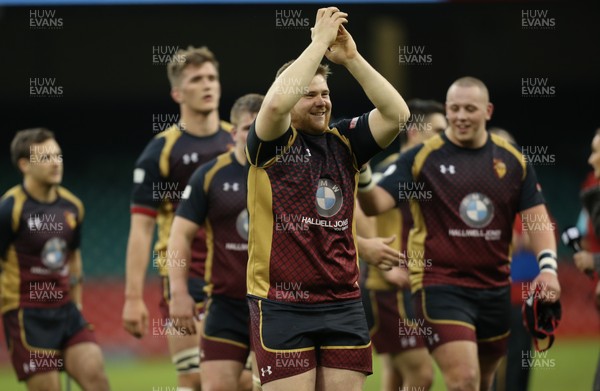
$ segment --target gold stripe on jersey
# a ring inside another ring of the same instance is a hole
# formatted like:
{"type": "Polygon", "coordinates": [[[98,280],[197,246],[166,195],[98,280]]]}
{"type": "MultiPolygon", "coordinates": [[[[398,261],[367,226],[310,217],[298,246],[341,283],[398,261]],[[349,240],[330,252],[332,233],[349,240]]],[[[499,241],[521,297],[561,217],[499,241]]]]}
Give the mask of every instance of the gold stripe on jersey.
{"type": "Polygon", "coordinates": [[[412,168],[412,172],[413,180],[416,181],[428,156],[434,151],[441,148],[444,144],[444,140],[442,139],[441,135],[437,135],[425,141],[423,146],[415,156],[412,168]]]}
{"type": "MultiPolygon", "coordinates": [[[[205,266],[205,280],[207,284],[204,290],[209,296],[212,292],[213,286],[211,282],[213,261],[214,259],[214,234],[208,217],[205,221],[206,235],[207,256],[205,266]]],[[[231,152],[227,152],[218,156],[214,165],[206,173],[204,178],[203,189],[206,194],[208,193],[210,185],[217,172],[224,167],[232,163],[231,152]]]]}
{"type": "MultiPolygon", "coordinates": [[[[427,234],[427,230],[420,206],[418,200],[410,200],[409,203],[413,219],[413,227],[410,232],[408,240],[408,254],[424,254],[424,245],[427,234]]],[[[444,145],[444,141],[439,134],[425,141],[423,146],[415,156],[412,168],[412,172],[413,180],[417,180],[426,160],[432,152],[439,149],[444,145]]],[[[424,275],[424,262],[409,262],[409,276],[412,293],[421,288],[424,275]]]]}
{"type": "Polygon", "coordinates": [[[251,165],[248,174],[248,209],[250,221],[248,246],[249,250],[249,258],[247,270],[247,285],[248,293],[260,297],[267,298],[270,285],[270,265],[273,231],[272,189],[269,177],[265,170],[251,165]],[[257,235],[257,230],[269,230],[270,234],[257,235]],[[262,202],[258,202],[259,197],[266,201],[262,202]],[[257,236],[261,238],[260,243],[257,239],[257,236]]]}
{"type": "Polygon", "coordinates": [[[17,253],[14,245],[10,245],[7,251],[7,256],[5,261],[2,266],[3,271],[0,274],[0,281],[1,293],[0,297],[1,301],[1,305],[0,312],[3,313],[18,308],[20,303],[20,273],[17,253]]]}
{"type": "Polygon", "coordinates": [[[523,181],[526,177],[527,172],[525,159],[522,153],[517,150],[513,145],[503,138],[495,134],[490,134],[491,140],[498,146],[506,150],[516,157],[517,160],[520,164],[523,170],[522,179],[523,181]]]}
{"type": "MultiPolygon", "coordinates": [[[[352,152],[352,148],[349,140],[344,136],[340,134],[337,128],[329,129],[329,133],[331,133],[338,137],[347,147],[352,152]]],[[[353,159],[353,165],[354,167],[358,172],[359,168],[357,164],[356,157],[356,156],[352,153],[353,159]]],[[[358,175],[355,180],[356,183],[358,183],[358,175]]]]}
{"type": "Polygon", "coordinates": [[[211,281],[212,273],[212,269],[214,257],[214,236],[212,226],[207,218],[204,225],[205,226],[206,238],[207,253],[205,263],[205,273],[204,278],[207,285],[203,288],[207,295],[212,295],[213,285],[211,281]]]}
{"type": "MultiPolygon", "coordinates": [[[[246,147],[246,153],[249,163],[254,166],[258,166],[258,159],[260,156],[260,150],[261,152],[263,142],[261,141],[259,144],[257,153],[256,154],[257,160],[253,161],[250,157],[246,147]]],[[[286,146],[287,147],[291,146],[295,141],[297,137],[298,133],[294,127],[290,127],[292,130],[292,134],[287,143],[286,146]]],[[[277,160],[277,156],[274,156],[262,165],[263,168],[267,168],[275,164],[277,160]]]]}
{"type": "Polygon", "coordinates": [[[159,208],[156,220],[158,229],[157,236],[157,240],[154,246],[154,258],[155,256],[160,276],[168,276],[168,271],[166,267],[166,252],[170,230],[172,224],[174,219],[173,206],[170,202],[162,202],[159,208]]]}
{"type": "MultiPolygon", "coordinates": [[[[409,200],[414,223],[409,235],[408,242],[408,254],[424,254],[424,245],[427,234],[427,231],[419,202],[413,199],[409,200]]],[[[407,259],[409,266],[409,278],[411,286],[411,290],[413,293],[422,287],[424,274],[425,262],[411,262],[407,259]]]]}
{"type": "Polygon", "coordinates": [[[203,189],[205,193],[208,193],[209,187],[215,174],[222,168],[232,163],[231,152],[227,152],[222,154],[217,157],[214,165],[206,172],[203,185],[203,189]]]}
{"type": "Polygon", "coordinates": [[[233,125],[227,121],[221,120],[220,123],[220,127],[224,130],[230,133],[233,129],[233,125]]]}
{"type": "Polygon", "coordinates": [[[20,219],[22,212],[23,206],[27,198],[26,194],[23,190],[21,185],[16,185],[10,189],[3,195],[2,199],[8,198],[12,196],[14,200],[12,211],[12,217],[11,224],[13,232],[17,232],[20,223],[20,219]]]}
{"type": "MultiPolygon", "coordinates": [[[[356,267],[360,272],[360,258],[358,250],[358,241],[357,226],[356,228],[357,223],[354,214],[352,216],[352,235],[354,243],[356,262],[356,267]]],[[[353,196],[353,211],[355,211],[357,207],[356,203],[357,201],[358,184],[360,171],[357,171],[355,175],[355,180],[354,178],[355,186],[353,196]]],[[[359,285],[359,280],[355,282],[359,285]]]]}
{"type": "Polygon", "coordinates": [[[170,167],[169,160],[170,155],[174,145],[178,138],[182,136],[182,133],[177,126],[173,125],[170,128],[156,136],[158,138],[165,138],[165,143],[161,151],[159,162],[159,168],[161,176],[165,178],[169,176],[170,167]]]}
{"type": "Polygon", "coordinates": [[[83,220],[84,214],[85,213],[83,203],[75,195],[65,188],[61,186],[58,187],[58,192],[59,196],[67,200],[72,203],[77,207],[78,211],[78,223],[81,224],[83,220]]]}

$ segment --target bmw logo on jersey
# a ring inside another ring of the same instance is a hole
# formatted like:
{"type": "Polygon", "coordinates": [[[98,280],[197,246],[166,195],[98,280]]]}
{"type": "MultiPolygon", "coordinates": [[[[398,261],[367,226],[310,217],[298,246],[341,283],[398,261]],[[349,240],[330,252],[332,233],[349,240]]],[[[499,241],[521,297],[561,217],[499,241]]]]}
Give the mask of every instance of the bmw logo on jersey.
{"type": "Polygon", "coordinates": [[[471,193],[465,196],[461,202],[459,211],[462,220],[471,228],[481,228],[485,227],[490,223],[494,216],[494,208],[490,199],[485,195],[481,193],[471,193]]]}
{"type": "Polygon", "coordinates": [[[316,193],[316,208],[320,216],[325,217],[332,217],[339,211],[343,204],[343,197],[341,188],[331,180],[327,178],[322,178],[318,180],[318,187],[316,193]]]}

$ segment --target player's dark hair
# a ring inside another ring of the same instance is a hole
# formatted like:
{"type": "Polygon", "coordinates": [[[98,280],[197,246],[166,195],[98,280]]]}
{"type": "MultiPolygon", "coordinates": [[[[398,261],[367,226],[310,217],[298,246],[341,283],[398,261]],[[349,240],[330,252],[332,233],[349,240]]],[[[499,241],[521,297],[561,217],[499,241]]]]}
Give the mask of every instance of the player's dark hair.
{"type": "Polygon", "coordinates": [[[264,96],[259,94],[251,93],[252,94],[247,94],[237,99],[232,107],[230,115],[230,119],[233,125],[238,125],[240,115],[244,112],[253,113],[258,113],[263,102],[264,96]]]}
{"type": "MultiPolygon", "coordinates": [[[[417,121],[426,120],[427,116],[438,113],[444,115],[445,115],[445,108],[443,104],[434,100],[415,99],[408,100],[407,105],[411,114],[405,126],[407,130],[417,121]]],[[[399,137],[400,144],[404,145],[408,140],[407,132],[400,132],[399,137]]]]}
{"type": "Polygon", "coordinates": [[[207,62],[211,62],[218,71],[219,67],[219,64],[212,51],[205,46],[198,48],[189,45],[187,49],[179,49],[172,57],[167,67],[167,74],[172,88],[178,84],[183,71],[188,65],[199,66],[207,62]]]}
{"type": "MultiPolygon", "coordinates": [[[[315,73],[315,75],[322,75],[326,80],[331,73],[331,71],[329,65],[325,64],[319,64],[319,65],[315,73]]],[[[284,64],[280,67],[276,74],[276,80],[292,63],[296,60],[290,60],[284,64]]]]}
{"type": "Polygon", "coordinates": [[[41,128],[33,128],[21,130],[16,133],[11,143],[10,152],[11,150],[11,162],[18,168],[18,163],[21,158],[25,158],[30,159],[30,155],[31,145],[45,142],[46,140],[55,138],[54,133],[48,129],[40,127],[41,128]]]}

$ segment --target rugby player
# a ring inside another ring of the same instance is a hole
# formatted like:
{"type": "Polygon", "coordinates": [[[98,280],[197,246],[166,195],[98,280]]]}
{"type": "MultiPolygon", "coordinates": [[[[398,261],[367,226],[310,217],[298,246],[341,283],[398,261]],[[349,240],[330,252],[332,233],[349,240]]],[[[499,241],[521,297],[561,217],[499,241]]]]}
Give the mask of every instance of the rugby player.
{"type": "MultiPolygon", "coordinates": [[[[519,212],[524,221],[550,221],[534,171],[519,150],[500,137],[487,133],[486,123],[491,117],[493,110],[486,85],[474,77],[464,77],[455,81],[448,90],[446,100],[446,114],[450,125],[445,132],[404,153],[397,162],[398,169],[374,187],[366,186],[367,191],[359,193],[360,204],[369,216],[392,209],[401,202],[402,188],[413,187],[432,194],[431,199],[409,198],[414,225],[410,233],[408,248],[411,287],[417,315],[432,332],[427,339],[428,347],[441,370],[448,390],[489,390],[499,361],[506,353],[510,322],[510,246],[515,215],[519,212]],[[419,260],[431,260],[429,265],[419,260]]],[[[556,244],[553,230],[537,230],[529,232],[531,247],[537,255],[541,271],[531,285],[531,289],[540,288],[542,299],[553,303],[560,298],[560,288],[557,277],[556,244]]],[[[363,178],[362,183],[369,183],[368,178],[363,178]]]]}
{"type": "MultiPolygon", "coordinates": [[[[395,268],[390,271],[384,271],[370,264],[365,284],[367,292],[365,303],[371,335],[371,339],[382,363],[382,391],[405,389],[429,389],[433,379],[433,366],[425,345],[428,329],[421,326],[415,320],[408,280],[407,265],[403,264],[400,268],[395,268]]],[[[447,126],[443,104],[429,100],[413,99],[407,102],[411,116],[405,127],[399,135],[402,153],[445,130],[447,126]]],[[[401,203],[399,207],[376,216],[377,234],[383,237],[396,236],[400,240],[394,240],[390,245],[398,251],[407,252],[408,233],[413,224],[410,209],[407,203],[401,203]]],[[[400,154],[396,153],[387,158],[378,166],[374,175],[380,178],[392,174],[396,169],[395,161],[400,154]]]]}
{"type": "MultiPolygon", "coordinates": [[[[158,239],[155,244],[152,258],[162,277],[163,296],[160,305],[161,313],[168,326],[169,287],[166,264],[169,232],[178,203],[189,178],[196,168],[232,147],[230,124],[219,120],[218,108],[221,91],[217,59],[207,47],[196,48],[190,47],[178,51],[173,57],[167,68],[171,89],[171,97],[180,107],[180,121],[154,137],[146,147],[137,161],[134,170],[130,229],[127,249],[125,301],[123,312],[123,325],[127,331],[138,338],[144,336],[148,328],[148,311],[143,299],[143,288],[147,266],[150,260],[150,250],[155,224],[158,229],[158,239]]],[[[177,369],[179,391],[200,390],[198,335],[168,331],[166,333],[172,360],[177,369]]],[[[194,241],[188,282],[190,291],[201,314],[204,298],[204,260],[206,256],[205,233],[200,229],[194,241]]]]}
{"type": "Polygon", "coordinates": [[[251,321],[251,340],[264,390],[361,390],[367,374],[371,374],[371,346],[363,307],[360,298],[358,261],[353,216],[357,183],[360,167],[393,141],[409,114],[406,104],[395,88],[360,56],[352,37],[342,24],[347,22],[347,14],[334,7],[319,9],[311,36],[312,41],[297,59],[284,65],[269,90],[248,136],[247,155],[250,165],[248,177],[249,255],[247,282],[251,321]],[[329,125],[332,104],[327,83],[328,67],[321,64],[323,57],[348,69],[376,108],[364,114],[329,125]],[[291,220],[307,225],[307,230],[276,230],[277,224],[291,220]]]}
{"type": "Polygon", "coordinates": [[[1,266],[0,283],[2,320],[12,363],[19,380],[25,381],[29,391],[44,390],[61,391],[59,371],[66,371],[85,391],[103,391],[111,389],[104,371],[102,354],[90,325],[82,316],[82,264],[80,251],[81,229],[84,217],[83,203],[62,185],[63,169],[62,151],[52,132],[42,127],[18,131],[11,144],[11,160],[23,175],[23,183],[7,191],[0,200],[0,256],[1,266]]]}
{"type": "MultiPolygon", "coordinates": [[[[169,274],[171,297],[170,313],[174,323],[179,327],[194,332],[201,331],[202,388],[206,390],[238,390],[238,381],[248,359],[250,349],[249,330],[249,314],[246,299],[246,266],[248,258],[248,216],[246,206],[246,159],[244,150],[248,131],[258,112],[263,99],[263,95],[249,94],[237,99],[231,110],[232,133],[235,143],[234,151],[223,154],[198,168],[192,176],[185,190],[183,199],[178,207],[169,238],[169,274]],[[192,242],[200,227],[206,227],[208,252],[205,275],[208,300],[202,331],[195,329],[194,315],[195,309],[194,301],[188,290],[188,264],[185,260],[190,259],[192,242]]],[[[249,370],[242,382],[249,389],[251,376],[249,370]]]]}

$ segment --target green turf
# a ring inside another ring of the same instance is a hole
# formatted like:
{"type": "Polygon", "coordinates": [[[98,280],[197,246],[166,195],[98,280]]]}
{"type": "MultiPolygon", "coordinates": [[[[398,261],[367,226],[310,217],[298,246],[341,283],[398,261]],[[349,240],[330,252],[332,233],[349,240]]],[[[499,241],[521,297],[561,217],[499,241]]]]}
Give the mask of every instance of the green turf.
{"type": "MultiPolygon", "coordinates": [[[[548,352],[547,356],[538,356],[534,358],[537,366],[532,375],[530,391],[571,391],[590,390],[599,352],[600,340],[596,340],[560,341],[548,352]]],[[[172,366],[166,358],[165,360],[137,361],[108,360],[106,366],[111,385],[113,391],[175,391],[174,383],[175,378],[172,366]]],[[[13,391],[26,390],[22,384],[17,383],[11,367],[0,367],[0,391],[13,391]]],[[[379,391],[379,378],[377,371],[379,364],[375,358],[374,363],[375,374],[368,378],[365,389],[369,391],[379,391]]],[[[445,387],[437,370],[432,391],[443,391],[445,387]]],[[[72,390],[80,390],[75,385],[72,390]]]]}

